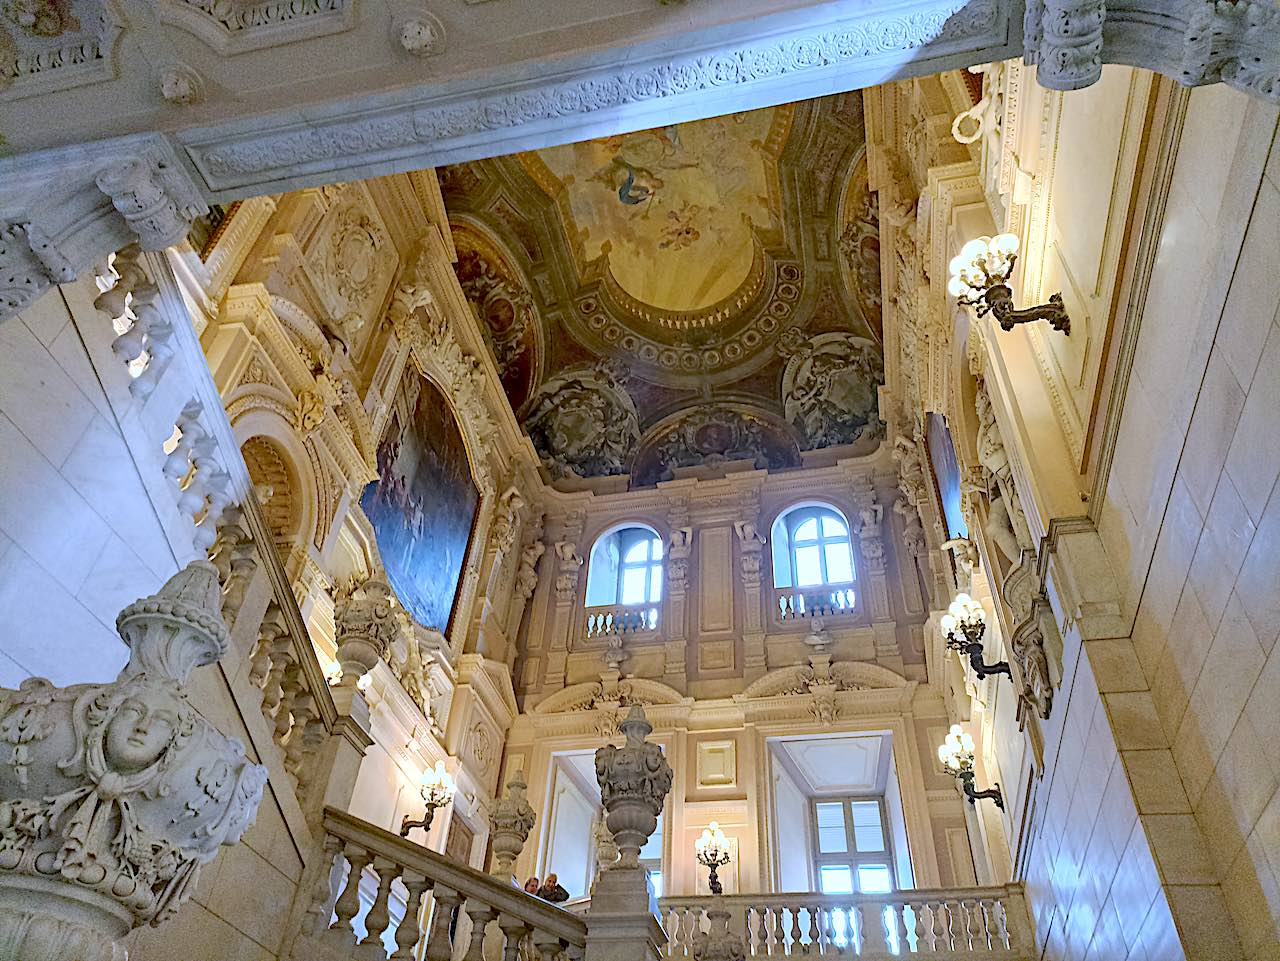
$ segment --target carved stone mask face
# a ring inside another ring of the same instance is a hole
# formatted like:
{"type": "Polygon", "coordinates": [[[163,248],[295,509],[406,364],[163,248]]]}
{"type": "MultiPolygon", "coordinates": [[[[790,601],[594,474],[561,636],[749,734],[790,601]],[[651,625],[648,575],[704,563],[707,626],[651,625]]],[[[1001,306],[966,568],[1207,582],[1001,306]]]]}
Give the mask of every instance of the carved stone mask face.
{"type": "Polygon", "coordinates": [[[179,723],[179,712],[168,698],[151,705],[136,697],[129,697],[119,706],[107,726],[103,743],[105,759],[112,770],[124,774],[132,774],[142,771],[158,761],[171,741],[179,723]]]}

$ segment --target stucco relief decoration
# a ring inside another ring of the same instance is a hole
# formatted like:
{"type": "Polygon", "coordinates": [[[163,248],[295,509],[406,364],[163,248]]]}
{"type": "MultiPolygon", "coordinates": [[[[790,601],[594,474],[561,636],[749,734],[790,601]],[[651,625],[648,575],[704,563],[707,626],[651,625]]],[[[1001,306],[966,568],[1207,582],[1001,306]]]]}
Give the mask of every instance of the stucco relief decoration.
{"type": "Polygon", "coordinates": [[[197,37],[220,54],[232,54],[275,46],[284,43],[344,31],[354,24],[356,0],[219,0],[161,0],[159,11],[162,22],[178,26],[197,37]]]}
{"type": "Polygon", "coordinates": [[[330,212],[327,238],[322,243],[322,253],[314,258],[315,266],[320,268],[321,284],[339,339],[350,349],[354,338],[364,323],[369,301],[381,295],[383,283],[387,280],[397,258],[383,228],[360,205],[352,204],[330,212]]]}
{"type": "Polygon", "coordinates": [[[538,321],[534,300],[522,275],[487,237],[468,225],[453,224],[452,232],[458,255],[454,268],[465,296],[481,323],[481,328],[498,368],[502,384],[513,409],[519,410],[527,400],[538,378],[539,368],[537,329],[538,321]]]}
{"type": "Polygon", "coordinates": [[[817,335],[799,345],[788,361],[781,381],[785,417],[802,435],[811,449],[854,443],[864,438],[874,440],[883,436],[883,426],[879,418],[877,390],[884,379],[883,363],[879,348],[871,341],[849,334],[832,332],[817,335]]]}
{"type": "Polygon", "coordinates": [[[877,336],[881,336],[882,322],[881,258],[879,228],[880,217],[878,192],[872,191],[867,186],[866,161],[864,156],[851,180],[850,196],[846,200],[846,220],[838,239],[839,250],[850,282],[851,293],[866,323],[877,336]]]}
{"type": "Polygon", "coordinates": [[[445,48],[446,34],[444,26],[438,16],[422,6],[413,11],[395,19],[392,26],[393,32],[399,44],[404,51],[417,57],[424,58],[442,53],[445,48]]]}
{"type": "Polygon", "coordinates": [[[1272,101],[1280,101],[1280,8],[1271,0],[1220,0],[1193,5],[1184,36],[1182,65],[1179,76],[1183,83],[1194,85],[1221,80],[1236,88],[1272,101]]]}
{"type": "Polygon", "coordinates": [[[130,650],[130,659],[113,683],[58,688],[42,678],[27,679],[18,691],[0,691],[0,863],[0,939],[9,957],[102,961],[120,956],[113,942],[135,927],[163,922],[194,894],[201,867],[213,860],[221,846],[236,843],[254,820],[268,772],[245,758],[244,746],[211,726],[190,701],[186,683],[193,669],[215,663],[225,652],[230,638],[219,612],[222,598],[217,569],[201,560],[178,572],[154,595],[130,604],[117,617],[117,630],[130,650]]]}
{"type": "MultiPolygon", "coordinates": [[[[997,43],[993,33],[1003,9],[995,0],[953,0],[930,14],[886,13],[860,17],[855,22],[839,24],[808,36],[768,40],[727,50],[713,58],[695,55],[622,69],[605,70],[591,77],[489,95],[414,112],[414,116],[371,117],[354,128],[349,124],[313,124],[304,129],[207,145],[197,150],[197,161],[213,184],[286,165],[304,164],[346,156],[354,139],[370,150],[384,150],[469,136],[563,117],[615,110],[622,106],[758,83],[764,78],[826,70],[874,56],[984,36],[997,43]]],[[[169,6],[206,6],[212,0],[168,0],[169,6]]]]}
{"type": "MultiPolygon", "coordinates": [[[[978,421],[977,447],[988,501],[987,532],[998,548],[1011,563],[1016,563],[1024,551],[1034,553],[1035,547],[1012,475],[1012,468],[985,385],[980,384],[975,396],[975,404],[978,421]]],[[[962,482],[962,489],[969,487],[968,493],[972,497],[972,481],[962,482]]]]}
{"type": "Polygon", "coordinates": [[[733,461],[749,461],[759,468],[777,469],[798,466],[800,462],[798,446],[788,430],[763,413],[738,410],[724,405],[704,405],[683,413],[674,424],[660,425],[651,432],[636,455],[633,482],[634,486],[645,486],[674,477],[677,469],[689,467],[715,467],[733,461]]]}
{"type": "Polygon", "coordinates": [[[640,436],[638,418],[634,403],[623,386],[622,371],[606,362],[590,367],[573,369],[548,379],[534,396],[524,426],[552,477],[612,475],[627,473],[640,436]]]}
{"type": "Polygon", "coordinates": [[[37,95],[110,78],[114,70],[113,49],[122,26],[111,4],[89,0],[5,0],[0,5],[0,90],[17,97],[37,95]]]}

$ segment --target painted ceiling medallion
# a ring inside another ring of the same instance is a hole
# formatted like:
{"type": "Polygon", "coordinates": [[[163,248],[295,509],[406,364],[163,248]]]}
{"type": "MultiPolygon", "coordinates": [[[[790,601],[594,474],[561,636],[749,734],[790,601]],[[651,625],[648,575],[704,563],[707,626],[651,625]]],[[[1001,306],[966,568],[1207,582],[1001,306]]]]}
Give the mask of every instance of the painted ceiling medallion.
{"type": "Polygon", "coordinates": [[[440,178],[459,254],[457,268],[464,290],[482,320],[510,399],[551,474],[560,478],[629,474],[630,487],[648,486],[687,470],[717,470],[735,461],[776,470],[798,464],[801,450],[848,445],[866,451],[880,439],[877,396],[882,381],[877,206],[867,183],[861,95],[855,93],[446,168],[440,178]],[[626,385],[599,372],[620,364],[627,372],[626,385]],[[533,373],[527,383],[509,375],[525,362],[533,373]]]}

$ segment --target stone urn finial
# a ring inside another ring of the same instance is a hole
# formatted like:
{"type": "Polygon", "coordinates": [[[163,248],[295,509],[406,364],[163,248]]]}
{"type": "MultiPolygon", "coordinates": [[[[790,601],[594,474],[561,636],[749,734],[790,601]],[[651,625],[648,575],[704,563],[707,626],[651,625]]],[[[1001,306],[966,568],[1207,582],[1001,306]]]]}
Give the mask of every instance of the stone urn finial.
{"type": "Polygon", "coordinates": [[[535,813],[526,798],[527,785],[522,771],[517,769],[507,781],[507,796],[497,802],[491,817],[491,835],[495,864],[491,873],[509,881],[513,876],[514,864],[521,852],[535,821],[535,813]]]}
{"type": "Polygon", "coordinates": [[[216,567],[198,560],[172,577],[157,593],[127,606],[116,619],[131,658],[113,683],[56,687],[43,678],[28,678],[17,692],[0,690],[0,941],[9,957],[47,961],[104,961],[122,956],[115,942],[133,928],[166,920],[194,893],[201,866],[213,860],[220,846],[237,843],[255,817],[267,776],[265,768],[247,761],[243,745],[214,729],[190,701],[187,681],[192,669],[215,662],[227,649],[227,631],[219,612],[221,597],[216,567]]]}
{"type": "Polygon", "coordinates": [[[645,740],[653,729],[641,706],[636,703],[618,727],[627,740],[622,748],[609,745],[596,750],[595,768],[607,817],[606,824],[614,839],[621,855],[617,868],[638,868],[638,853],[657,826],[657,819],[672,784],[672,771],[659,745],[645,740]]]}
{"type": "Polygon", "coordinates": [[[384,579],[374,576],[360,582],[353,582],[346,590],[340,591],[335,603],[335,619],[338,660],[342,668],[342,686],[353,686],[376,665],[380,657],[384,658],[403,630],[396,611],[396,601],[390,585],[384,579]]]}

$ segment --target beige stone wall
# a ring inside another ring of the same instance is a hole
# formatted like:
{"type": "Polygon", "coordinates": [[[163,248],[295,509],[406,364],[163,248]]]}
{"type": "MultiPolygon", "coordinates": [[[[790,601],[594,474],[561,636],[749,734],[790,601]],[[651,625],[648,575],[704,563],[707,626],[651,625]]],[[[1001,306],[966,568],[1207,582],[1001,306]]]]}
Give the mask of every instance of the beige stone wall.
{"type": "MultiPolygon", "coordinates": [[[[1104,503],[1095,506],[1098,533],[1059,536],[1049,563],[1050,593],[1066,642],[1063,684],[1044,734],[1045,773],[1029,785],[1033,820],[1020,848],[1039,934],[1053,958],[1274,958],[1280,902],[1274,867],[1280,863],[1278,765],[1273,748],[1279,673],[1273,651],[1280,625],[1277,481],[1280,459],[1275,423],[1280,367],[1276,239],[1280,234],[1280,192],[1277,188],[1276,112],[1222,89],[1191,93],[1166,199],[1149,212],[1159,230],[1133,355],[1104,503]]],[[[997,707],[997,731],[1007,736],[1013,726],[997,707]]]]}

